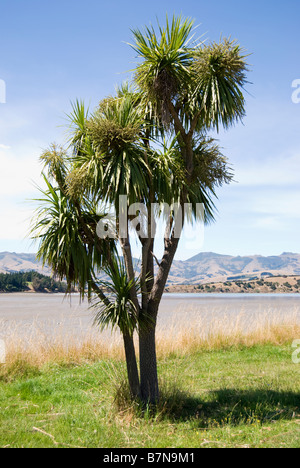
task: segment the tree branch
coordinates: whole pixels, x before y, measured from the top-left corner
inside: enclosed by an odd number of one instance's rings
[[[156,262],[158,267],[160,267],[160,264],[157,258],[153,252],[151,250],[151,254],[153,258],[154,258]]]
[[[200,111],[198,112],[197,112],[192,120],[188,134],[188,141],[191,141],[193,137],[194,132],[196,128],[198,120],[200,115]]]
[[[171,100],[169,100],[167,104],[168,106],[169,111],[174,121],[175,130],[177,134],[180,133],[180,134],[183,139],[186,137],[186,132],[181,122],[174,106]]]
[[[179,244],[180,236],[175,237],[176,227],[176,223],[179,223],[177,218],[173,224],[172,232],[170,234],[170,227],[172,224],[172,216],[171,214],[167,223],[165,238],[165,247],[164,254],[162,260],[159,265],[159,269],[150,294],[148,304],[148,311],[156,317],[160,301],[163,294],[164,290],[173,261]],[[182,229],[184,220],[182,220],[181,230]]]
[[[126,238],[119,238],[123,254],[126,269],[129,281],[133,282],[132,283],[132,286],[130,290],[130,292],[131,300],[134,305],[136,309],[136,313],[139,314],[140,310],[140,307],[138,299],[137,294],[135,283],[135,275],[133,266],[133,262],[131,248],[129,238],[128,234]]]
[[[107,307],[111,306],[111,302],[101,289],[93,279],[91,279],[91,286],[94,292],[102,301]]]

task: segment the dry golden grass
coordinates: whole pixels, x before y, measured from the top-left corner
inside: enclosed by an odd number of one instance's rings
[[[289,314],[273,313],[271,309],[250,317],[242,310],[235,316],[227,314],[218,317],[218,316],[208,322],[206,317],[200,315],[195,322],[187,326],[181,326],[179,330],[174,326],[166,332],[162,334],[158,334],[158,347],[160,355],[167,356],[171,353],[189,354],[201,350],[210,350],[227,348],[233,346],[237,347],[258,345],[263,344],[268,344],[280,345],[288,343],[300,336],[300,323],[298,310],[292,311]]]
[[[116,359],[123,359],[123,355],[122,342],[119,338],[115,338],[110,342],[102,340],[100,335],[98,339],[93,335],[80,339],[75,336],[53,336],[45,339],[44,335],[39,336],[35,335],[34,340],[33,338],[25,340],[23,337],[11,335],[6,342],[6,365],[10,366],[20,361],[39,368],[48,363],[71,364],[75,364],[109,358]]]
[[[224,349],[232,347],[250,347],[256,345],[270,344],[277,345],[283,345],[291,342],[298,337],[300,337],[300,324],[290,323],[284,323],[280,324],[271,324],[258,327],[254,330],[247,332],[237,329],[233,330],[229,332],[221,329],[211,331],[206,335],[201,336],[193,331],[187,329],[185,330],[181,329],[179,333],[173,333],[169,335],[164,335],[158,334],[157,341],[158,351],[159,357],[166,357],[171,354],[182,355],[190,354],[202,350],[211,350]]]
[[[267,314],[249,324],[248,332],[245,328],[245,316],[242,311],[234,319],[225,316],[207,322],[204,317],[195,318],[189,322],[174,323],[164,328],[158,326],[157,337],[157,352],[159,360],[173,354],[178,355],[185,355],[204,350],[210,350],[266,344],[283,345],[300,338],[300,330],[299,315],[295,313],[287,316]],[[77,334],[54,333],[50,336],[40,331],[38,327],[32,329],[31,333],[25,334],[19,332],[17,325],[5,340],[6,350],[6,364],[2,368],[1,373],[6,372],[10,369],[29,366],[39,369],[46,364],[55,363],[68,365],[107,359],[123,360],[124,356],[122,339],[118,333],[104,336],[96,332]]]

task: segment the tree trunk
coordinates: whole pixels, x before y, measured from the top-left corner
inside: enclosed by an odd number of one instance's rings
[[[133,338],[130,334],[123,333],[123,338],[126,360],[128,380],[131,394],[132,398],[140,398],[140,385],[135,350]]]
[[[156,404],[159,399],[159,391],[157,369],[155,335],[156,323],[153,323],[146,328],[142,327],[139,334],[140,365],[141,385],[141,398],[144,403]]]
[[[141,392],[142,401],[146,403],[156,404],[159,399],[159,391],[157,369],[156,346],[155,337],[156,323],[159,305],[162,297],[168,276],[176,251],[178,246],[179,240],[172,235],[170,239],[165,239],[165,252],[162,260],[160,264],[159,270],[148,299],[147,309],[141,313],[146,313],[153,322],[146,327],[141,327],[139,334],[140,366]],[[152,272],[153,270],[153,258],[152,260]]]

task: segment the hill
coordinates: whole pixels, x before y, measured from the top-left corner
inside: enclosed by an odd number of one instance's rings
[[[259,255],[247,256],[235,256],[225,255],[209,252],[204,252],[184,261],[174,261],[167,285],[198,285],[210,283],[222,283],[230,281],[248,281],[275,276],[295,276],[300,275],[300,254],[285,252],[278,256],[263,256]],[[0,254],[0,273],[11,273],[32,271],[33,270],[45,275],[51,275],[51,269],[43,266],[36,258],[35,254],[30,254],[4,252]]]
[[[269,256],[267,257],[259,255],[247,256],[238,256],[222,255],[214,253],[201,253],[185,261],[175,261],[171,270],[168,284],[204,284],[214,282],[222,282],[240,280],[249,280],[273,276],[294,275],[300,275],[300,254],[286,252],[278,256]]]
[[[0,255],[0,273],[17,273],[24,272],[35,271],[41,274],[50,276],[51,272],[50,268],[46,267],[43,267],[42,263],[36,259],[36,254],[16,253],[6,252],[2,252]]]

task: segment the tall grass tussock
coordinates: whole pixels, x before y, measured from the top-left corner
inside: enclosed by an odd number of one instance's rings
[[[173,323],[159,327],[157,333],[157,349],[158,359],[165,359],[172,355],[183,356],[203,351],[248,347],[265,344],[284,345],[300,338],[300,325],[297,313],[288,316],[276,315],[266,315],[259,320],[253,321],[245,330],[244,316],[242,312],[233,319],[225,316],[211,320],[208,324],[204,318],[199,317],[179,324]],[[5,340],[6,350],[6,362],[0,366],[0,377],[36,371],[49,364],[70,365],[76,365],[103,360],[124,360],[123,344],[121,336],[117,333],[103,335],[96,329],[90,332],[63,333],[60,331],[47,335],[39,329],[38,325],[31,327],[31,331],[25,334],[15,325],[10,331]]]

